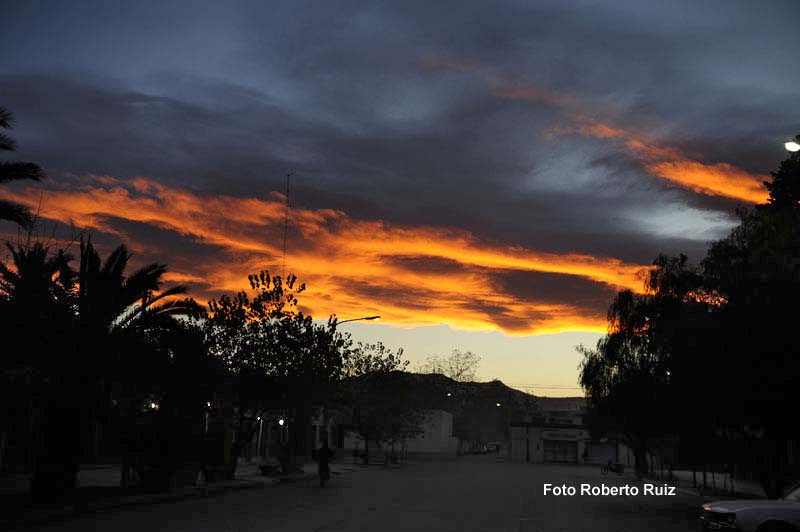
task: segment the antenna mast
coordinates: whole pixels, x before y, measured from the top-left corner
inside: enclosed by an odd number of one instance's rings
[[[283,246],[282,269],[284,280],[285,282],[286,272],[285,263],[287,247],[287,235],[288,231],[289,211],[289,201],[290,183],[290,179],[293,173],[289,172],[286,177],[285,206],[284,230],[283,239]]]

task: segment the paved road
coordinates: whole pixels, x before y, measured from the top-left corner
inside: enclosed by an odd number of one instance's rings
[[[543,494],[543,483],[572,485],[579,489],[580,483],[643,486],[629,478],[601,476],[595,467],[516,464],[498,461],[494,457],[475,456],[452,461],[411,465],[402,469],[372,469],[335,476],[324,490],[310,481],[226,494],[222,496],[144,507],[120,509],[49,526],[43,530],[74,531],[96,530],[149,532],[160,531],[404,531],[408,530],[506,532],[601,531],[644,531],[651,532],[696,530],[696,517],[701,498],[686,492],[678,492],[674,497],[638,496],[594,497],[588,496],[560,497]]]

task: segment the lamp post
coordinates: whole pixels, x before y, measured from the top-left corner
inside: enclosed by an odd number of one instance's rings
[[[323,402],[322,409],[322,426],[324,431],[326,443],[330,444],[329,439],[328,426],[327,405]],[[372,315],[374,316],[369,316],[349,319],[341,321],[337,321],[337,325],[350,322],[359,321],[374,321],[378,320],[382,317],[378,315]]]
[[[375,315],[377,316],[372,316],[364,317],[349,319],[341,321],[338,321],[337,324],[338,325],[349,322],[358,321],[370,321],[379,320],[381,316]]]
[[[262,456],[261,451],[261,445],[263,429],[263,418],[260,416],[258,416],[259,426],[259,430],[257,442],[257,448],[256,453],[258,457],[259,461],[260,460]]]

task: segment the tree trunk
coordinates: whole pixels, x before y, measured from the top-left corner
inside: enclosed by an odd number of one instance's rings
[[[637,477],[641,478],[645,476],[648,471],[647,454],[645,447],[639,446],[634,450],[635,466],[635,470]]]
[[[124,451],[122,456],[120,468],[120,487],[127,488],[131,486],[131,476],[130,472],[132,464],[132,461],[130,455],[127,451]]]
[[[7,445],[7,435],[4,430],[0,435],[0,473],[4,472],[3,471],[4,460],[5,452]]]
[[[78,424],[80,420],[79,413],[73,408],[59,408],[54,405],[49,408],[42,420],[44,425],[40,427],[41,433],[36,448],[35,462],[31,487],[31,494],[35,501],[48,502],[56,500],[66,495],[76,487],[79,467],[79,442],[80,434]]]
[[[786,473],[788,458],[786,455],[787,448],[787,444],[786,440],[778,438],[774,443],[775,447],[771,456],[767,457],[768,463],[767,470],[761,473],[761,484],[768,498],[773,499],[781,496],[786,486]]]

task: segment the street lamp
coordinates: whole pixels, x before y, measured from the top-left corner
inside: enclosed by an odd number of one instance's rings
[[[322,408],[322,424],[326,435],[325,437],[327,442],[328,436],[328,414],[326,401],[323,401]],[[374,316],[369,316],[349,319],[341,321],[337,321],[335,325],[339,325],[345,323],[357,321],[372,321],[381,319],[379,315],[372,315]],[[280,419],[279,423],[282,427],[284,421]]]
[[[799,152],[800,150],[800,143],[797,143],[799,142],[792,140],[794,141],[787,141],[784,145],[786,150],[792,152]]]
[[[260,460],[261,456],[261,445],[263,429],[263,420],[261,416],[258,416],[257,419],[259,423],[259,429],[257,443],[257,448],[256,453]]]
[[[379,320],[381,316],[369,316],[367,317],[355,318],[341,321],[337,322],[337,324],[341,324],[349,322],[358,321],[368,321]]]

